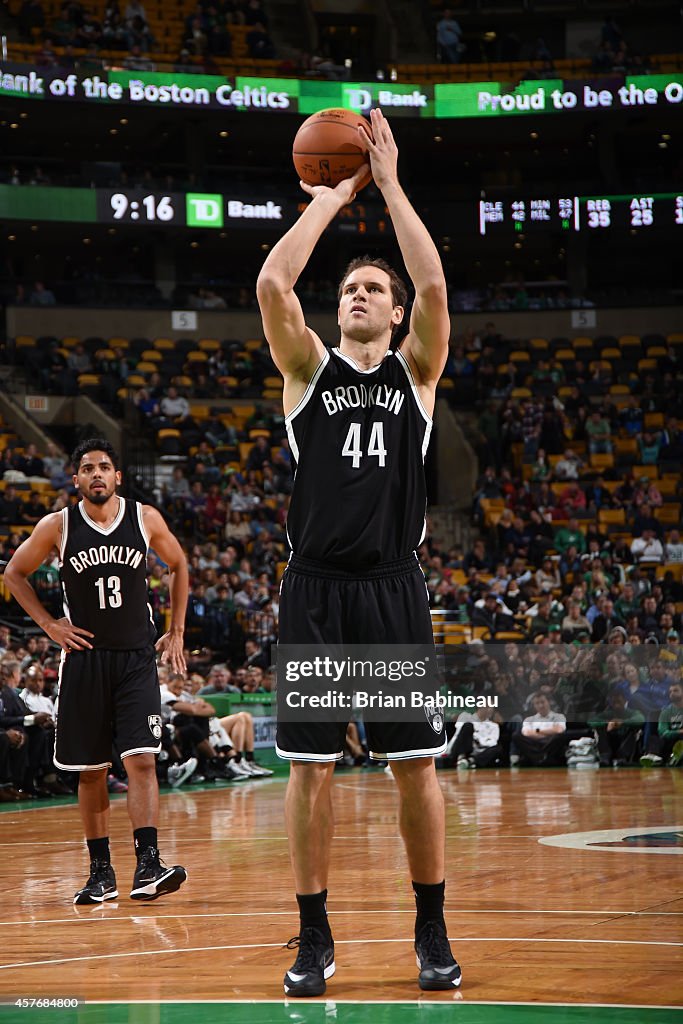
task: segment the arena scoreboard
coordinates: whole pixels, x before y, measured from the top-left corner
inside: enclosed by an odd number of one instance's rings
[[[141,188],[122,188],[98,189],[0,185],[0,221],[55,221],[90,224],[142,226],[163,228],[238,229],[260,229],[269,226],[286,231],[294,222],[309,202],[281,195],[244,193],[237,189],[230,193],[195,193],[154,191]],[[338,234],[380,236],[391,231],[391,221],[386,206],[380,202],[365,202],[356,200],[343,208],[331,227]]]
[[[599,232],[609,228],[628,229],[683,226],[683,191],[679,193],[661,193],[602,196],[519,197],[500,199],[481,199],[478,206],[479,234],[484,235],[535,232],[539,230],[577,232]]]

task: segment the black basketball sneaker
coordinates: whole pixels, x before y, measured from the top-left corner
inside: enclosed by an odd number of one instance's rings
[[[84,887],[77,892],[74,897],[74,904],[78,905],[97,904],[118,897],[117,885],[114,871],[112,866],[108,861],[92,860],[90,864],[90,875]]]
[[[186,870],[181,866],[168,867],[161,862],[158,849],[148,846],[139,856],[135,873],[130,898],[138,900],[152,900],[164,895],[178,890],[188,876]]]
[[[294,964],[286,973],[284,979],[284,990],[287,995],[299,997],[310,997],[322,995],[326,990],[326,980],[335,974],[334,945],[331,935],[327,935],[315,927],[302,928],[300,935],[288,941],[286,948],[292,949],[298,948],[298,955]]]
[[[429,921],[422,927],[415,940],[416,959],[420,971],[418,980],[420,988],[424,990],[447,990],[460,985],[462,977],[461,970],[452,954],[444,924],[437,921]]]

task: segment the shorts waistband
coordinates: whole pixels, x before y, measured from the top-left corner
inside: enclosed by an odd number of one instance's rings
[[[394,561],[379,563],[371,567],[351,567],[347,568],[328,563],[307,558],[293,554],[290,557],[287,568],[302,575],[312,576],[330,579],[351,580],[377,579],[407,574],[415,571],[419,566],[417,556],[415,552]]]

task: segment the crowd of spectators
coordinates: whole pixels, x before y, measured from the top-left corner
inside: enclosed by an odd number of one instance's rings
[[[155,64],[147,57],[150,52],[164,49],[166,40],[155,38],[143,0],[131,0],[127,3],[109,0],[95,9],[77,0],[65,0],[52,18],[40,0],[24,0],[17,16],[17,25],[23,38],[33,42],[37,37],[41,42],[36,61],[41,65],[87,70],[104,67],[101,51],[127,53],[122,64],[131,70],[154,70]],[[275,51],[268,32],[268,17],[261,0],[200,0],[182,19],[181,46],[175,61],[175,70],[182,72],[207,72],[218,70],[212,64],[212,57],[230,57],[233,47],[231,31],[235,26],[246,26],[245,41],[249,57],[255,59],[274,59]]]
[[[441,766],[463,768],[499,765],[620,765],[640,762],[644,765],[683,764],[683,685],[681,681],[683,650],[675,643],[663,647],[647,642],[640,645],[633,635],[628,639],[623,630],[606,644],[540,642],[536,644],[507,642],[486,645],[480,638],[446,652],[446,676],[452,691],[478,704],[475,711],[465,711],[447,728],[451,738]]]

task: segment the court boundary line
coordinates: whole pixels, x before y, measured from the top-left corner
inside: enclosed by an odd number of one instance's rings
[[[660,1010],[681,1010],[680,1006],[673,1004],[584,1003],[574,1002],[512,1001],[462,999],[462,1005],[508,1006],[513,1007],[520,1006],[558,1008],[594,1008]],[[259,1004],[280,1006],[287,1002],[294,1003],[294,1000],[281,999],[219,1000],[204,999],[160,1000],[129,1000],[125,1001],[103,1000],[85,1000],[86,1005],[122,1006],[137,1005],[237,1005]],[[397,1006],[452,1005],[450,1001],[420,997],[413,999],[390,1000],[384,999],[354,999],[332,998],[327,995],[308,1000],[306,1006],[315,1003],[322,1005],[329,1002],[347,1005],[390,1005]]]
[[[0,964],[0,970],[15,970],[20,968],[56,966],[67,963],[86,963],[112,959],[119,959],[163,955],[174,955],[192,952],[213,952],[233,950],[262,949],[283,949],[283,943],[265,943],[216,945],[201,947],[180,947],[99,954],[45,960]],[[683,942],[656,941],[646,940],[558,938],[486,937],[465,937],[448,935],[450,942],[469,943],[495,942],[528,943],[601,944],[608,945],[683,947]],[[336,940],[334,945],[360,945],[396,943],[414,944],[414,938],[390,939],[366,939]]]

